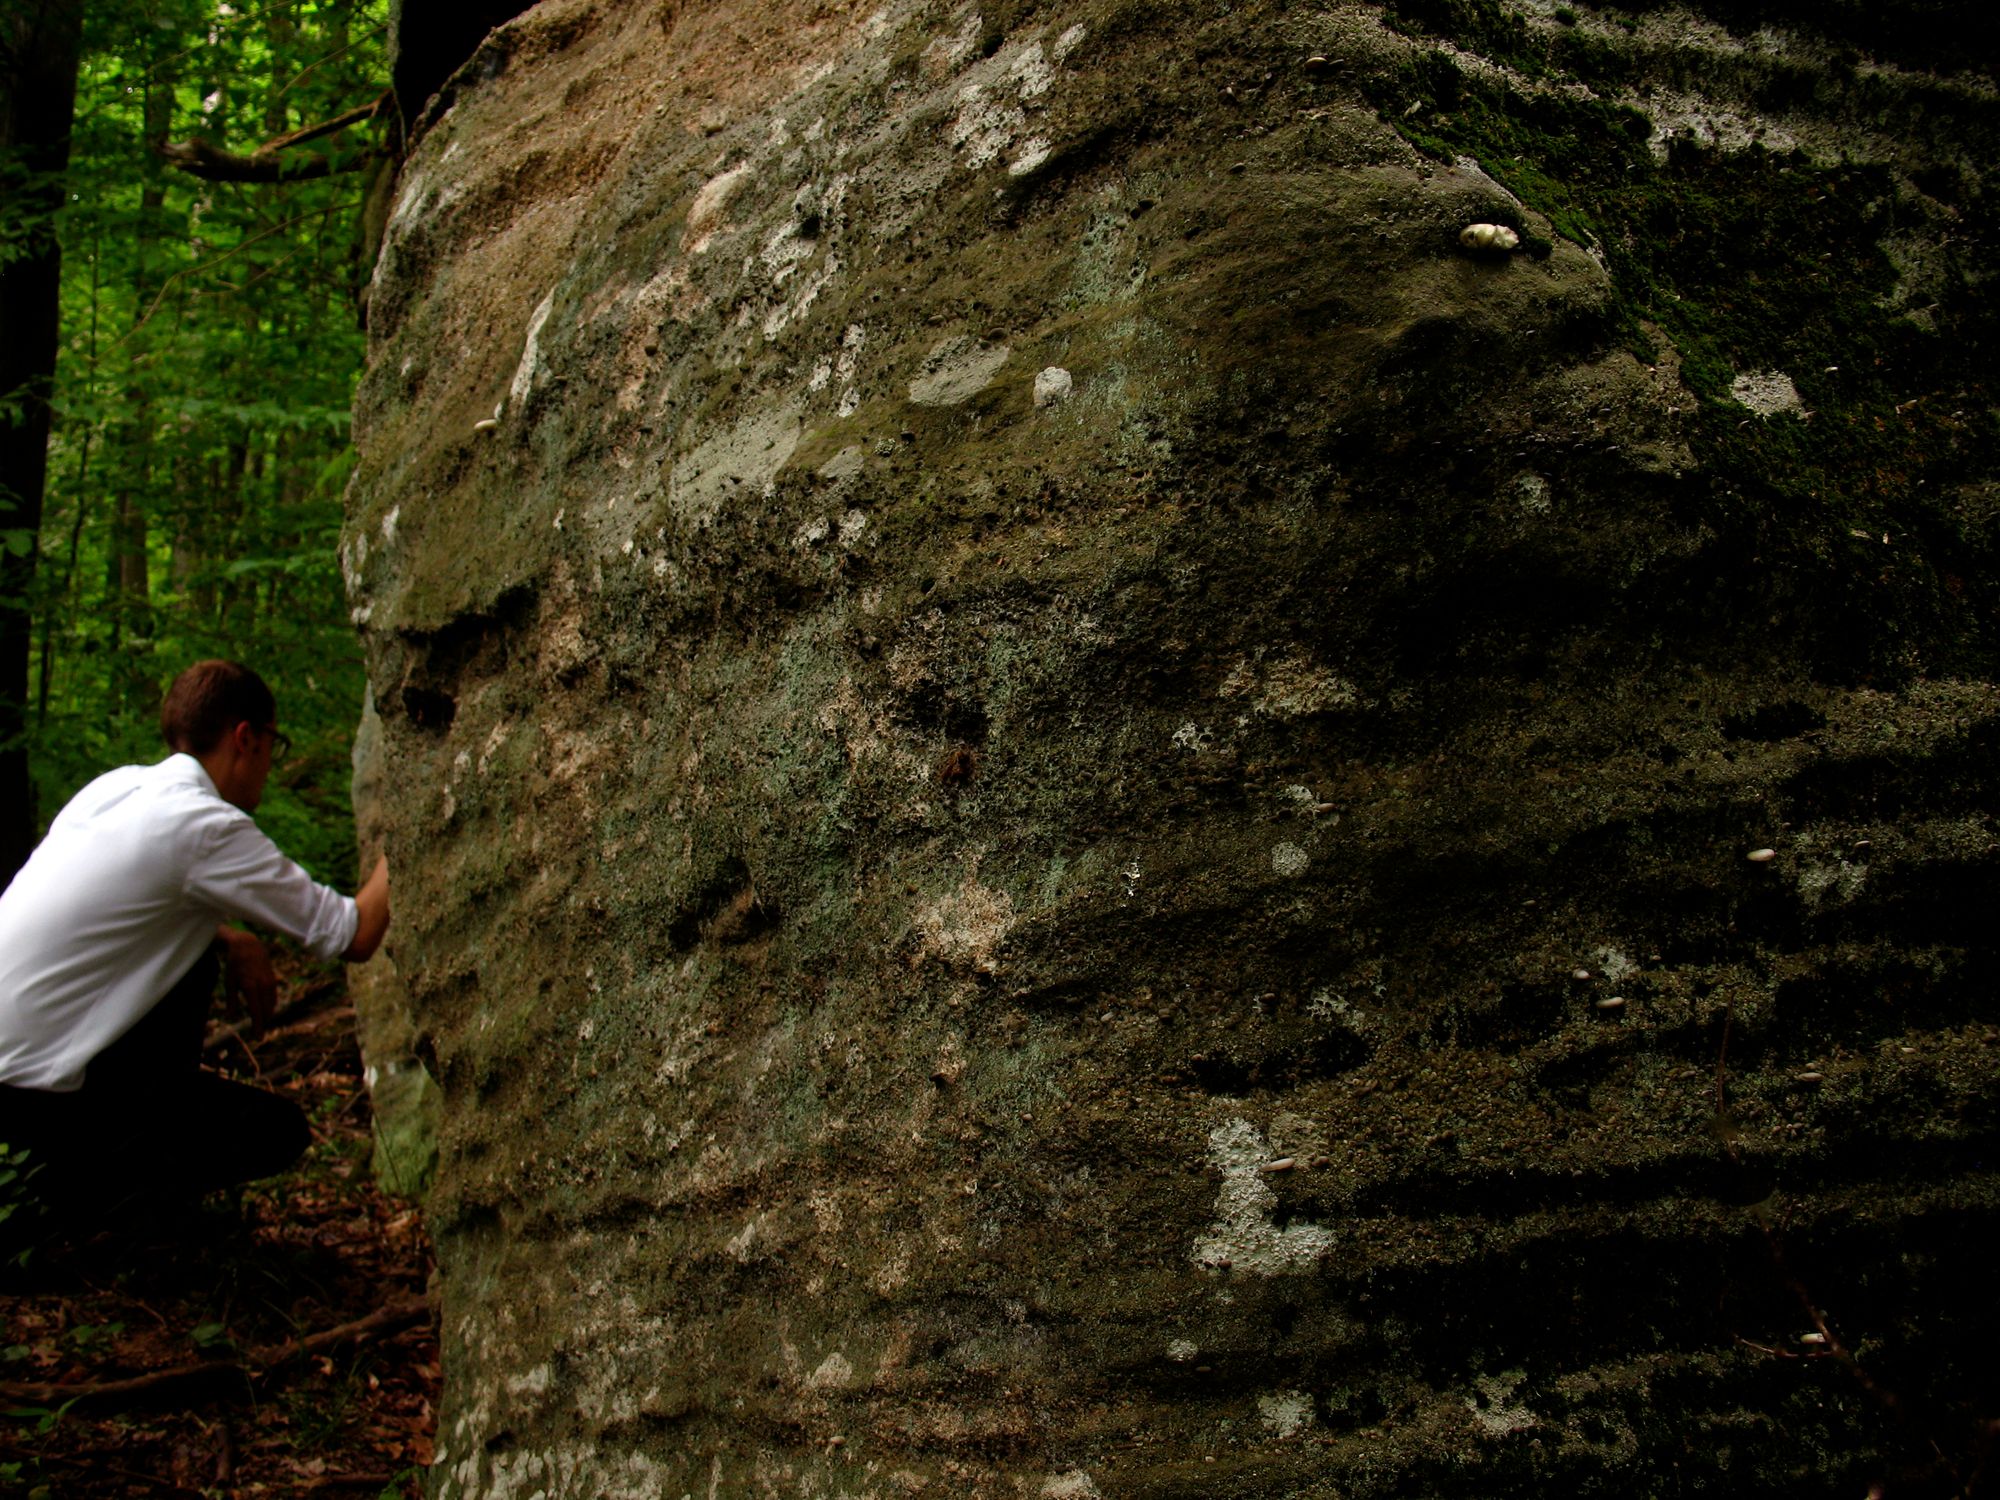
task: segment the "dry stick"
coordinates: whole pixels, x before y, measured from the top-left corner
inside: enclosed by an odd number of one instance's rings
[[[309,1034],[335,1022],[353,1019],[355,1012],[351,1004],[322,1011],[306,1019],[268,1029],[259,1040],[267,1043],[294,1036]],[[246,1019],[217,1026],[203,1047],[205,1052],[220,1050],[227,1042],[251,1027],[253,1023]],[[297,1009],[302,1000],[293,1002],[285,1007],[288,1011]]]
[[[92,1474],[110,1476],[180,1495],[200,1496],[202,1492],[163,1477],[110,1464],[97,1457],[80,1458],[10,1445],[0,1449],[37,1462],[84,1470]]]
[[[231,1483],[235,1476],[236,1461],[232,1430],[226,1408],[218,1411],[216,1421],[218,1444],[214,1481],[217,1486],[225,1486]]]
[[[113,1401],[135,1396],[152,1396],[183,1386],[198,1387],[232,1376],[253,1383],[267,1378],[289,1362],[350,1342],[363,1341],[409,1327],[430,1317],[429,1299],[418,1295],[391,1303],[364,1317],[302,1338],[254,1350],[244,1360],[213,1360],[159,1370],[124,1379],[95,1382],[0,1382],[0,1399],[44,1403]]]
[[[264,1081],[264,1073],[257,1055],[247,1042],[241,1029],[231,1030],[225,1040],[233,1041],[242,1050],[249,1062],[254,1079],[259,1082]]]
[[[350,110],[338,116],[303,127],[270,139],[257,146],[251,154],[259,157],[339,131],[352,124],[375,117],[393,96],[391,92],[386,92],[370,103]]]

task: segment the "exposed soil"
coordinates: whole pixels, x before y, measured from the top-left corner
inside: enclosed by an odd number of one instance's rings
[[[336,976],[282,958],[278,1023],[262,1040],[250,1041],[231,1023],[211,1022],[208,1065],[295,1098],[313,1121],[315,1144],[293,1171],[188,1209],[174,1220],[116,1231],[39,1233],[24,1266],[7,1265],[0,1295],[6,1330],[0,1366],[0,1492],[52,1497],[237,1496],[317,1493],[417,1497],[431,1456],[439,1375],[434,1317],[423,1301],[432,1266],[430,1241],[416,1206],[380,1193],[369,1176],[370,1120],[350,1008]],[[121,1395],[92,1388],[151,1376],[156,1383]],[[329,1342],[312,1336],[366,1319],[371,1321]]]

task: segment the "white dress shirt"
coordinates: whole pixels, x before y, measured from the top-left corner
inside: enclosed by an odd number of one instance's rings
[[[203,766],[190,755],[178,753],[155,765],[122,767],[92,781],[65,806],[32,856],[0,897],[0,1083],[53,1091],[76,1090],[90,1060],[134,1025],[190,970],[223,920],[243,919],[290,936],[319,958],[336,958],[352,944],[359,917],[353,900],[317,883],[279,850],[246,813],[223,800]]]

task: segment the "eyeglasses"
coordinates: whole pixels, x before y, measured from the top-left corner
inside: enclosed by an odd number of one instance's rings
[[[292,743],[288,736],[273,726],[266,726],[272,736],[272,759],[275,764],[289,759],[292,751]]]

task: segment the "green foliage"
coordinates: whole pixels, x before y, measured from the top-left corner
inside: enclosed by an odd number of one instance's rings
[[[100,1350],[124,1332],[125,1326],[121,1321],[101,1325],[81,1324],[74,1325],[66,1331],[64,1337],[81,1355]]]
[[[234,153],[370,102],[385,88],[384,0],[296,0],[267,7],[223,9],[206,0],[166,0],[150,7],[94,7],[87,19],[67,206],[57,225],[63,246],[62,346],[34,610],[29,751],[43,823],[88,779],[117,764],[161,757],[155,715],[166,683],[189,662],[218,654],[250,662],[271,682],[297,754],[273,780],[259,822],[322,879],[350,879],[353,857],[346,757],[363,681],[336,556],[341,489],[352,466],[346,414],[364,350],[355,297],[367,269],[358,241],[360,174],[267,184],[208,183],[167,166],[155,147],[196,136]],[[284,154],[368,162],[383,148],[380,126],[362,123]],[[0,214],[0,253],[27,231]]]
[[[207,1322],[197,1326],[189,1333],[190,1340],[196,1348],[204,1352],[225,1351],[235,1347],[235,1342],[228,1333],[225,1324],[218,1322]]]
[[[20,1243],[29,1236],[31,1222],[40,1214],[40,1203],[31,1190],[32,1179],[40,1170],[39,1163],[30,1163],[30,1151],[0,1142],[0,1256],[18,1267],[26,1264],[32,1251]],[[10,1361],[19,1358],[14,1349],[24,1346],[10,1346],[0,1357]]]
[[[32,1424],[34,1436],[46,1436],[64,1418],[78,1398],[73,1398],[54,1408],[37,1405],[9,1407],[4,1412],[5,1416]]]

